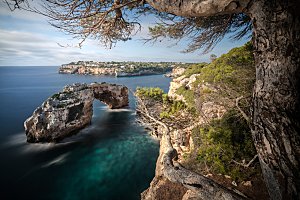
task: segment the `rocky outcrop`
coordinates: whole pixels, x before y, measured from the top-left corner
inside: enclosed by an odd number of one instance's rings
[[[63,66],[59,68],[59,73],[64,74],[81,74],[98,75],[107,75],[114,76],[117,69],[118,68],[104,67],[96,67],[92,66],[76,65],[63,65]]]
[[[176,93],[176,92],[179,88],[183,86],[188,89],[193,89],[193,84],[196,80],[196,77],[200,75],[198,74],[194,74],[189,77],[181,76],[180,76],[172,80],[172,82],[170,82],[169,93],[168,91],[168,96],[173,99],[178,100],[185,102],[186,102],[183,96]]]
[[[59,73],[64,74],[73,74],[96,75],[106,75],[119,77],[136,76],[150,75],[163,74],[170,72],[173,68],[177,66],[177,67],[181,66],[182,67],[192,65],[185,63],[163,62],[158,63],[156,62],[104,62],[82,61],[72,62],[68,64],[63,64],[59,69]]]
[[[160,140],[160,151],[156,166],[156,174],[148,189],[142,193],[142,200],[167,199],[181,200],[194,199],[204,200],[209,199],[244,199],[246,195],[254,199],[268,199],[264,189],[264,185],[257,164],[249,166],[256,157],[254,148],[251,147],[251,134],[247,122],[249,122],[249,108],[251,104],[250,98],[255,78],[255,72],[253,64],[252,50],[245,45],[244,47],[236,48],[209,64],[192,66],[180,76],[174,78],[170,85],[168,96],[162,104],[163,110],[153,111],[153,104],[147,104],[147,96],[142,100],[146,99],[144,106],[137,107],[144,110],[140,111],[149,126],[153,126],[154,133]],[[186,104],[187,109],[176,110],[177,104],[176,100],[180,100]],[[170,191],[176,193],[176,197],[172,196],[159,196],[159,194],[165,194]],[[245,182],[253,188],[245,188]],[[191,110],[188,114],[184,115],[185,110]],[[178,191],[183,191],[184,187],[186,192],[178,193]],[[248,158],[250,163],[245,165]],[[185,155],[189,149],[191,153]],[[244,180],[244,184],[237,179]],[[159,115],[154,113],[163,113]]]
[[[171,136],[171,132],[169,126],[151,116],[146,106],[144,105],[142,100],[138,100],[140,105],[138,106],[139,113],[149,118],[149,120],[163,127],[162,136],[160,143],[160,151],[156,166],[155,176],[150,185],[151,186],[140,195],[143,200],[154,200],[158,199],[165,200],[169,199],[188,200],[196,199],[198,200],[209,199],[236,200],[245,199],[245,197],[220,185],[213,180],[189,170],[182,166],[178,160],[178,152],[174,146],[174,140]]]
[[[143,120],[152,127],[153,135],[160,139],[160,151],[156,166],[156,171],[155,176],[150,185],[151,186],[140,195],[143,200],[154,200],[158,199],[165,200],[169,199],[180,200],[190,200],[195,199],[199,200],[208,199],[245,199],[241,195],[229,190],[210,179],[202,175],[198,174],[183,167],[181,163],[183,155],[193,150],[193,141],[191,135],[192,130],[197,126],[204,124],[213,119],[218,119],[222,117],[227,110],[224,106],[216,103],[214,99],[210,99],[202,98],[202,102],[200,102],[199,111],[202,115],[196,118],[183,111],[177,116],[175,121],[170,121],[166,120],[164,124],[157,120],[160,117],[154,114],[162,112],[159,110],[153,111],[153,108],[159,108],[159,106],[142,100],[138,101],[138,108]],[[195,74],[189,77],[181,76],[174,79],[170,84],[169,92],[168,94],[169,98],[186,102],[185,97],[176,93],[180,87],[184,87],[189,90],[195,90],[194,82],[199,74]],[[207,83],[202,83],[196,87],[204,91],[216,92],[214,87]],[[183,119],[183,122],[179,122]],[[200,95],[205,96],[205,94]],[[220,98],[222,100],[226,99]]]
[[[180,67],[177,67],[173,68],[171,73],[165,75],[168,77],[175,78],[176,78],[182,75],[183,73],[186,69],[187,68]]]
[[[120,108],[128,105],[128,90],[126,86],[104,83],[93,83],[89,85],[85,84],[75,84],[67,86],[60,92],[47,99],[43,104],[34,111],[32,116],[27,119],[24,123],[27,139],[28,142],[56,142],[66,137],[70,136],[91,123],[93,112],[93,103],[94,99],[98,99],[108,105],[110,109]]]

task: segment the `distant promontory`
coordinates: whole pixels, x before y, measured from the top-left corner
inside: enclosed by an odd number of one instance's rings
[[[191,65],[193,63],[169,62],[106,62],[84,61],[79,61],[77,62],[72,62],[68,64],[63,64],[59,69],[59,73],[66,74],[72,74],[95,75],[104,75],[120,77],[131,76],[153,75],[158,74],[165,74],[171,72],[172,69],[176,67],[183,67],[185,68]]]

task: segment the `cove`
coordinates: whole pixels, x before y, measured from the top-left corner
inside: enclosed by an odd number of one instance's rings
[[[48,97],[57,92],[65,85],[77,82],[87,83],[98,82],[105,82],[123,84],[133,90],[138,86],[148,86],[161,87],[167,91],[170,80],[160,75],[143,77],[127,77],[121,78],[57,74],[57,67],[0,67],[0,104],[2,108],[0,112],[1,127],[0,140],[0,149],[1,163],[0,167],[1,195],[5,199],[110,199],[139,199],[142,191],[148,187],[154,175],[155,165],[158,154],[158,142],[152,139],[143,128],[135,124],[135,102],[132,95],[129,96],[129,108],[116,111],[108,110],[107,106],[97,101],[94,102],[92,124],[73,137],[67,139],[57,144],[27,144],[23,126],[23,121],[32,114],[33,110]]]

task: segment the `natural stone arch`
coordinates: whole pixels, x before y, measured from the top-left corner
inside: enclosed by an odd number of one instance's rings
[[[101,84],[97,83],[92,83],[90,86],[91,90],[92,89],[94,96],[95,99],[97,99],[107,105],[108,105],[109,108],[114,109],[123,107],[127,105],[128,105],[128,88],[121,85],[112,84],[102,83]]]
[[[104,83],[93,83],[89,85],[85,84],[75,84],[67,86],[60,92],[47,99],[43,104],[34,111],[32,116],[27,119],[24,123],[27,139],[28,142],[56,142],[67,137],[72,135],[91,123],[93,112],[93,103],[94,99],[97,99],[109,106],[112,109],[124,107],[128,105],[128,88],[124,86],[120,85]]]

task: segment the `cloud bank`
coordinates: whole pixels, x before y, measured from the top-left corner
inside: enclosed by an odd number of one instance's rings
[[[73,61],[83,60],[106,61],[169,61],[192,62],[200,62],[209,60],[209,55],[199,55],[199,52],[188,54],[179,53],[187,46],[186,40],[176,46],[172,46],[173,42],[164,41],[160,43],[152,44],[145,44],[139,39],[147,37],[148,31],[148,27],[151,23],[150,17],[147,17],[145,21],[140,21],[144,26],[142,30],[130,41],[118,43],[113,49],[107,49],[101,46],[97,41],[87,40],[82,48],[74,47],[80,42],[68,35],[62,33],[48,24],[45,17],[36,14],[18,10],[12,13],[1,0],[0,3],[0,66],[24,66],[35,65],[39,66],[50,65],[59,65]],[[224,53],[234,45],[237,46],[242,45],[245,41],[234,43],[227,41],[222,41],[211,53],[218,55]],[[71,46],[66,48],[60,45]]]

